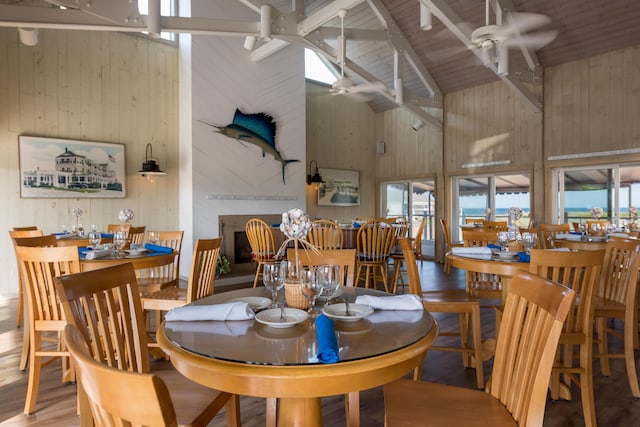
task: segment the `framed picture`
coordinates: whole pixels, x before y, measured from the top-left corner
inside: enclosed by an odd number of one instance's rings
[[[318,206],[351,206],[360,205],[359,178],[359,171],[355,170],[329,169],[320,168],[318,170],[324,182],[319,185],[318,192]]]
[[[19,145],[21,198],[126,198],[125,144],[26,136],[19,136]]]

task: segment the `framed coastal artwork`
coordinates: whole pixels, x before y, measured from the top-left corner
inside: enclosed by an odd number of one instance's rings
[[[319,168],[318,171],[324,182],[319,185],[318,190],[318,206],[351,206],[360,205],[359,176],[359,171],[355,170],[329,169],[325,168]]]
[[[126,198],[125,144],[39,137],[35,136],[19,136],[20,189],[21,198]]]

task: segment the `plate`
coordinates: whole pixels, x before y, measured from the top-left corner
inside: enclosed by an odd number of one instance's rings
[[[604,242],[608,239],[604,236],[589,236],[589,240],[595,242]]]
[[[494,256],[499,259],[504,260],[512,260],[517,259],[519,258],[518,253],[514,252],[494,252]]]
[[[271,299],[263,297],[253,297],[241,297],[230,300],[230,302],[234,302],[238,301],[241,302],[245,302],[255,311],[263,310],[269,307],[272,303]]]
[[[287,328],[302,322],[308,318],[308,312],[302,310],[286,307],[285,310],[285,321],[280,320],[281,308],[270,309],[262,311],[255,316],[256,321],[273,328]]]
[[[346,305],[343,303],[338,303],[336,304],[332,304],[323,308],[323,313],[332,319],[347,322],[354,322],[364,318],[369,315],[374,311],[370,306],[362,304],[349,304],[350,315],[346,316]]]
[[[134,256],[136,255],[140,256],[149,250],[145,248],[141,248],[139,249],[128,249],[124,251],[130,255]]]

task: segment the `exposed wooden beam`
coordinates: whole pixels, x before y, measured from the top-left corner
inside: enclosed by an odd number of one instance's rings
[[[298,28],[298,34],[300,37],[304,37],[315,30],[336,17],[340,9],[344,9],[348,10],[365,1],[366,0],[335,0],[323,7],[299,23]]]

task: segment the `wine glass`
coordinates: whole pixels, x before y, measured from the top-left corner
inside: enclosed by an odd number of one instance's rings
[[[89,235],[89,242],[94,249],[96,249],[101,242],[101,233],[96,231],[90,231],[88,237]]]
[[[501,231],[497,233],[497,241],[500,247],[502,252],[506,251],[509,239],[508,232],[504,231]]]
[[[322,290],[321,295],[329,300],[333,295],[340,284],[339,267],[338,265],[330,265],[326,264],[324,265],[318,265],[316,268],[316,279],[319,283]]]
[[[159,232],[157,231],[149,231],[147,238],[150,243],[155,244],[159,241]]]
[[[277,262],[269,263],[264,264],[263,279],[264,284],[267,289],[270,290],[272,298],[272,308],[277,308],[277,294],[279,290],[283,288],[285,279],[287,272],[285,263]]]
[[[301,291],[304,297],[309,301],[309,305],[308,312],[312,315],[314,310],[316,300],[322,291],[322,287],[316,279],[314,271],[306,269],[302,271],[300,276],[301,282]]]
[[[122,253],[122,249],[123,249],[126,243],[126,232],[122,231],[118,231],[114,233],[113,239],[113,243],[115,250],[115,257],[118,258],[120,257]]]
[[[529,254],[531,250],[531,249],[535,248],[537,236],[533,233],[527,232],[523,233],[522,232],[523,245],[527,254]]]

